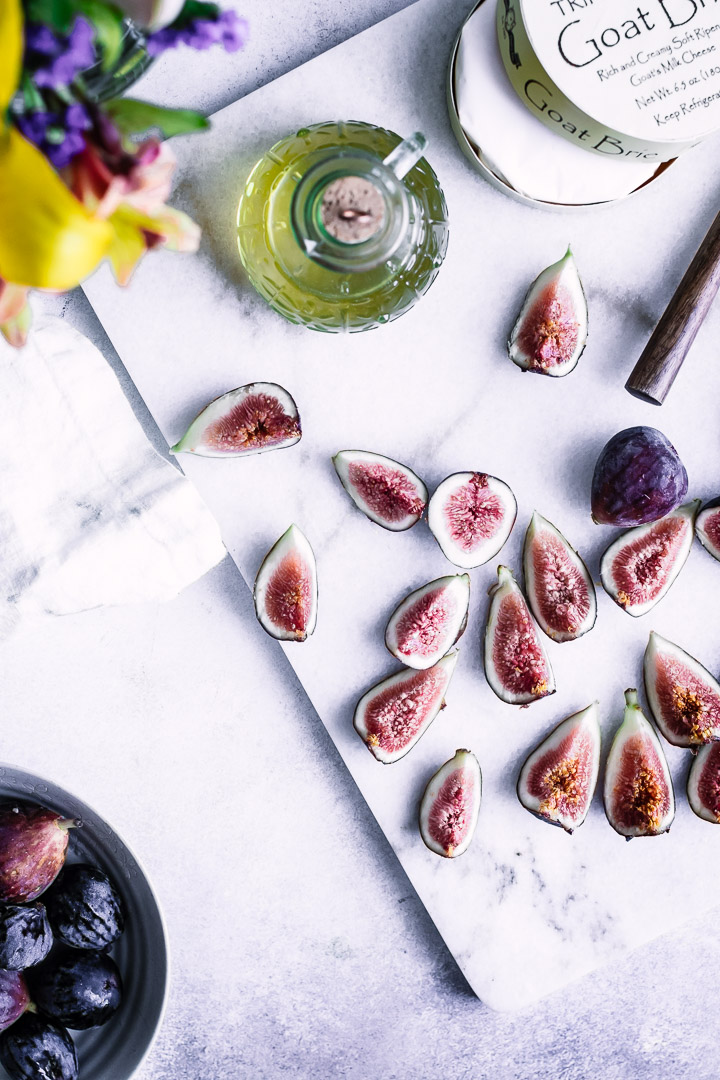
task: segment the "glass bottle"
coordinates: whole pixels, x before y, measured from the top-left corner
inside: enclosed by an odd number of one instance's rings
[[[88,100],[99,104],[121,95],[145,73],[154,60],[147,52],[144,32],[126,17],[123,21],[123,33],[119,56],[107,71],[100,62],[83,72],[83,89]]]
[[[364,330],[397,318],[415,304],[432,283],[445,256],[448,238],[447,207],[436,175],[422,155],[427,141],[419,132],[406,140],[387,130],[359,122],[331,122],[302,129],[275,144],[252,169],[240,201],[237,220],[239,253],[251,283],[272,307],[291,321],[325,332]]]

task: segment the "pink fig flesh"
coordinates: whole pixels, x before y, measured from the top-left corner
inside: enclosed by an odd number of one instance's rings
[[[571,833],[583,823],[588,812],[597,782],[600,753],[600,732],[597,716],[597,702],[587,708],[565,719],[547,736],[529,756],[523,766],[518,780],[517,791],[521,804],[533,814]]]
[[[200,456],[217,457],[248,456],[252,454],[293,445],[300,439],[302,433],[300,419],[294,400],[284,388],[276,384],[257,382],[240,387],[210,402],[193,421],[183,437],[172,449],[173,453],[189,452]]]
[[[661,732],[672,744],[684,747],[697,746],[720,738],[720,685],[701,664],[677,645],[652,632],[646,649],[644,661],[644,677],[647,696],[654,717]]]
[[[606,764],[604,795],[606,815],[613,828],[628,839],[639,836],[654,836],[668,831],[674,817],[675,805],[671,776],[662,747],[652,726],[643,714],[637,703],[637,690],[626,690],[626,705],[624,718],[614,738]]]
[[[577,322],[569,310],[568,297],[554,284],[549,284],[537,295],[533,306],[527,315],[516,339],[518,347],[532,360],[532,367],[541,369],[552,368],[564,363],[576,350],[579,336]]]
[[[356,730],[374,756],[383,763],[392,763],[405,755],[419,739],[444,705],[444,698],[457,658],[455,651],[449,654],[432,667],[418,671],[406,669],[378,683],[365,693],[356,706],[353,722]]]
[[[476,827],[482,792],[482,779],[479,765],[474,755],[467,750],[458,750],[453,758],[447,762],[433,775],[426,788],[420,804],[419,824],[423,840],[428,848],[444,858],[454,858],[464,853],[471,841]]]
[[[691,766],[687,784],[688,800],[694,813],[705,820],[715,823],[720,823],[720,743],[716,742],[705,745],[700,749]]]
[[[36,899],[52,884],[64,864],[68,842],[68,828],[73,824],[54,812],[41,806],[6,801],[0,808],[0,901],[7,903],[24,903]]]
[[[695,517],[700,504],[696,501],[678,508],[657,521],[631,529],[611,544],[601,559],[601,577],[604,588],[616,603],[633,616],[640,616],[652,608],[666,593],[683,567],[691,549]]]
[[[587,304],[572,253],[569,249],[564,258],[544,270],[534,281],[526,297],[508,344],[509,356],[516,365],[525,370],[556,377],[562,376],[573,370],[584,348],[587,336]]]
[[[464,488],[458,491],[449,498],[444,509],[445,520],[450,533],[464,552],[471,552],[477,547],[479,542],[486,541],[495,535],[504,517],[504,508],[499,498],[489,490],[488,479],[485,474],[475,473]]]
[[[714,500],[700,511],[696,523],[696,533],[702,545],[715,559],[720,560],[720,504],[719,500]]]
[[[297,552],[290,552],[283,557],[276,568],[268,584],[266,603],[269,620],[284,630],[298,636],[306,634],[312,605],[312,593],[311,576],[305,564]]]
[[[526,590],[531,608],[542,630],[555,641],[564,642],[577,639],[594,626],[597,607],[595,589],[585,563],[555,527],[539,514],[534,513],[526,534],[523,557]]]
[[[428,511],[428,524],[446,557],[457,566],[468,568],[479,566],[495,557],[508,538],[516,519],[517,504],[511,489],[502,481],[483,472],[452,473],[438,487],[431,498]]]
[[[286,441],[288,437],[300,434],[299,422],[287,414],[277,400],[266,394],[252,394],[231,409],[229,413],[210,424],[204,438],[205,445],[218,451],[234,453],[263,446],[268,447]]]
[[[467,620],[470,583],[468,575],[451,575],[433,581],[410,594],[400,603],[391,616],[385,634],[385,643],[390,652],[408,666],[420,669],[430,667],[446,653],[463,633]]]
[[[415,488],[403,473],[378,464],[368,465],[352,462],[349,467],[350,481],[363,500],[376,515],[391,523],[397,523],[409,516],[421,516],[424,505]]]
[[[26,1010],[31,1002],[27,986],[22,973],[18,971],[12,971],[0,970],[0,1033],[10,1027]],[[38,1073],[39,1077],[43,1073]]]
[[[293,524],[270,550],[263,561],[256,578],[254,589],[254,597],[257,617],[264,629],[278,640],[303,641],[314,631],[317,617],[317,573],[313,551],[307,539],[298,527]]]
[[[499,698],[509,704],[525,705],[555,692],[554,674],[540,638],[539,631],[525,600],[510,570],[500,565],[498,569],[498,582],[491,590],[491,602],[485,634],[484,650],[485,672],[490,686]]]
[[[364,451],[346,450],[334,455],[333,464],[344,487],[355,503],[370,519],[391,531],[404,531],[416,523],[423,514],[427,501],[427,489],[421,479],[406,466],[382,455]]]

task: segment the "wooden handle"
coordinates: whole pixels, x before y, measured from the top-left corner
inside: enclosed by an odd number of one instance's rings
[[[635,396],[653,404],[662,405],[720,286],[720,212],[702,242],[694,258],[656,327],[626,384],[626,389]]]

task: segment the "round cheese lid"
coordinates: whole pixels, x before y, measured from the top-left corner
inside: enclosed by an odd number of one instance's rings
[[[461,129],[457,133],[465,150],[507,189],[536,202],[578,206],[612,201],[624,197],[653,178],[658,170],[658,162],[628,161],[590,154],[543,126],[524,106],[507,77],[500,54],[495,26],[496,0],[482,0],[462,28],[450,74],[450,108],[452,121],[456,116]]]
[[[524,104],[548,125],[590,151],[638,160],[666,160],[720,128],[720,3],[716,0],[643,0],[638,4],[620,0],[499,0],[499,37],[507,71]]]

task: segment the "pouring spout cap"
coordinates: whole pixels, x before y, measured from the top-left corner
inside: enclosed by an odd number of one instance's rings
[[[422,156],[427,145],[427,138],[420,132],[415,132],[396,146],[390,154],[383,160],[383,164],[393,172],[398,180],[402,179],[419,160]]]

